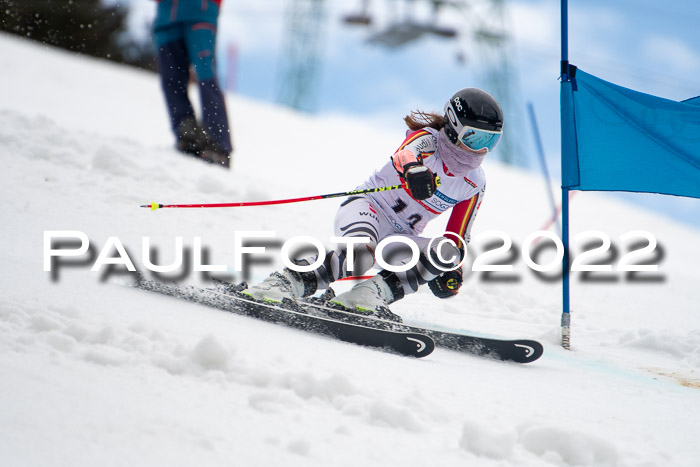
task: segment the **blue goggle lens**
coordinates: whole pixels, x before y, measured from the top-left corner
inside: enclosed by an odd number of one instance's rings
[[[465,127],[460,136],[460,140],[467,148],[474,150],[481,150],[479,149],[487,148],[489,152],[497,145],[503,133],[499,132],[487,131],[478,129],[471,127]]]

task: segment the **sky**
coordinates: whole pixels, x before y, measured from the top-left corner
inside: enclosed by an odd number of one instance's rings
[[[430,22],[432,17],[426,2],[384,1],[369,0],[368,5],[374,23],[369,27],[348,26],[341,21],[344,16],[361,10],[362,1],[325,1],[319,34],[318,63],[315,75],[316,90],[310,103],[314,113],[352,115],[401,134],[404,130],[402,117],[412,110],[440,111],[453,92],[464,87],[475,86],[488,90],[491,85],[485,77],[486,64],[504,56],[511,66],[510,85],[512,96],[506,109],[506,136],[514,149],[513,156],[519,165],[540,170],[531,124],[526,111],[529,102],[534,108],[550,172],[558,186],[560,149],[559,120],[560,2],[556,0],[506,0],[503,15],[494,14],[487,0],[476,0],[468,13],[445,9],[438,16],[437,24],[455,27],[459,32],[457,40],[427,36],[395,50],[368,42],[370,36],[387,28],[390,24],[411,19],[415,22]],[[683,100],[700,95],[700,36],[695,27],[700,21],[700,4],[695,0],[677,0],[661,3],[649,0],[573,1],[569,1],[569,60],[580,68],[603,79],[643,92],[675,100]],[[292,2],[283,0],[248,2],[224,0],[219,23],[218,56],[222,78],[232,92],[264,101],[278,102],[285,66],[289,61],[288,11]],[[667,212],[700,228],[700,200],[641,194],[619,194],[625,199]],[[509,45],[498,52],[488,52],[474,41],[474,31],[480,27],[492,28],[500,17],[510,38]],[[131,19],[134,30],[144,33],[154,14],[154,2],[133,2]],[[231,109],[232,120],[246,117]]]

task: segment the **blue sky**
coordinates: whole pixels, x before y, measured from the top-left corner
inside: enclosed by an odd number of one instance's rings
[[[348,27],[341,22],[342,15],[359,11],[361,0],[327,1],[325,8],[325,22],[321,26],[315,112],[323,114],[349,114],[402,134],[402,118],[410,109],[440,110],[454,90],[469,86],[489,87],[483,76],[484,65],[483,52],[472,40],[474,25],[483,23],[448,9],[439,16],[440,24],[453,26],[461,31],[459,40],[435,38],[420,39],[399,49],[388,49],[367,43],[370,33],[380,31],[392,21],[407,17],[404,1],[370,1],[370,10],[376,22],[371,28]],[[569,0],[569,57],[571,62],[590,73],[623,86],[670,99],[681,100],[700,95],[700,37],[696,27],[700,22],[700,3],[696,0],[675,0],[664,2],[645,0]],[[560,28],[558,0],[508,0],[506,4],[506,26],[511,38],[508,54],[514,71],[512,109],[506,109],[506,116],[511,115],[511,138],[521,162],[537,170],[536,154],[525,106],[529,101],[534,105],[551,174],[557,179],[559,172],[559,92]],[[285,43],[285,12],[290,2],[282,0],[247,2],[224,0],[219,27],[219,56],[222,75],[231,70],[236,92],[242,95],[267,101],[277,101]],[[641,194],[625,195],[627,199],[663,210],[700,227],[700,200]],[[133,20],[139,28],[152,18],[155,2],[135,2]],[[415,1],[411,16],[415,21],[428,20],[430,12]],[[479,6],[489,2],[474,0],[475,13],[485,16]],[[227,63],[229,48],[235,48],[237,60]],[[459,55],[467,59],[461,62],[455,58]]]

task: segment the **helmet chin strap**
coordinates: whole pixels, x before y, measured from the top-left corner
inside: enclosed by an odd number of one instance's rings
[[[438,132],[438,145],[437,150],[438,154],[450,171],[456,175],[464,176],[469,172],[478,168],[482,163],[485,156],[488,151],[484,150],[475,151],[453,144],[443,129]]]

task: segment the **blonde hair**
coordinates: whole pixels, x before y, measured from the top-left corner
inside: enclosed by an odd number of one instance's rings
[[[425,127],[430,127],[439,130],[444,127],[446,122],[444,116],[434,113],[429,113],[418,110],[412,112],[404,118],[404,121],[410,130],[414,131],[419,130]]]

